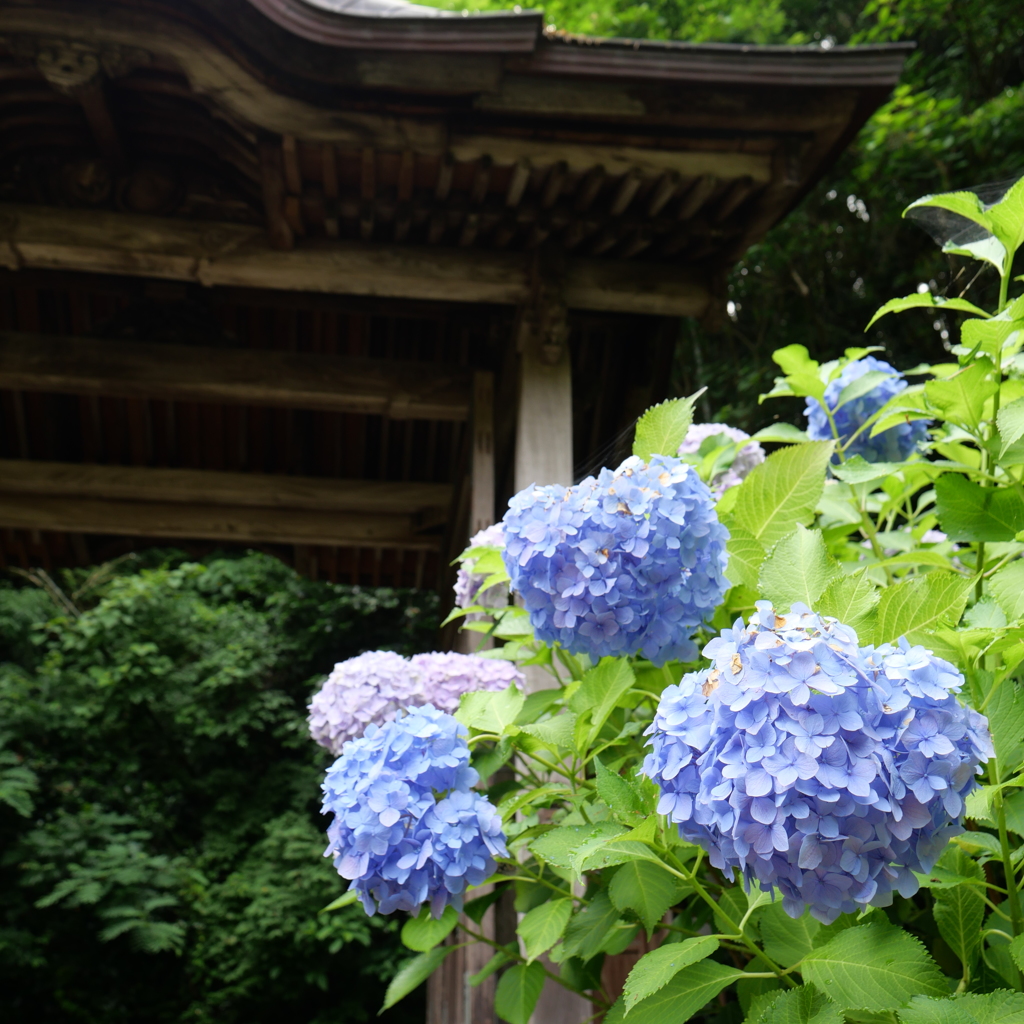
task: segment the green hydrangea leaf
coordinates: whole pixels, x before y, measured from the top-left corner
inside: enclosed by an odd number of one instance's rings
[[[965,300],[957,298],[946,299],[927,292],[923,294],[917,293],[907,296],[890,300],[878,309],[865,328],[865,332],[878,320],[883,316],[893,312],[898,312],[914,308],[939,308],[971,313],[977,316],[986,317],[990,315],[984,310]]]
[[[881,591],[875,633],[875,644],[894,642],[904,635],[913,642],[925,639],[929,630],[941,626],[954,625],[959,621],[974,581],[952,572],[935,571],[885,588]]]
[[[817,601],[828,585],[840,572],[839,566],[828,552],[821,532],[797,525],[796,529],[777,543],[762,565],[759,575],[759,591],[763,597],[773,602],[777,608],[787,611],[794,602],[802,602],[811,608],[816,608]]]
[[[743,977],[744,972],[707,960],[702,960],[685,968],[674,976],[667,984],[654,994],[634,1005],[627,1017],[624,998],[615,1003],[606,1015],[604,1024],[622,1024],[625,1019],[631,1024],[683,1024],[688,1020],[728,985]]]
[[[805,980],[813,983],[842,1009],[889,1010],[902,1006],[914,995],[944,996],[948,991],[940,971],[919,940],[904,930],[887,924],[872,923],[845,930],[825,945],[812,951],[804,960],[801,970]]]
[[[640,919],[648,933],[652,933],[665,914],[690,888],[660,864],[647,860],[631,860],[621,865],[615,873],[608,888],[609,898],[620,914],[631,910]]]
[[[960,1001],[949,998],[945,999],[917,996],[912,999],[909,1005],[899,1011],[899,1024],[979,1024],[977,1019]]]
[[[504,973],[499,981],[495,995],[495,1009],[498,1015],[509,1024],[528,1024],[541,993],[545,979],[544,967],[537,963],[524,964],[512,966]]]
[[[952,541],[971,541],[1002,542],[1013,541],[1018,531],[1024,529],[1024,502],[1013,489],[1000,487],[985,488],[957,473],[945,473],[935,481],[936,508],[941,528]]]
[[[843,1024],[843,1016],[835,1005],[813,985],[808,984],[780,993],[755,1020],[755,1024]]]
[[[549,949],[559,940],[571,917],[573,908],[572,900],[565,898],[555,898],[532,909],[521,920],[517,930],[524,943],[527,956],[531,962]]]
[[[667,401],[648,409],[637,422],[632,453],[647,462],[655,455],[663,455],[675,457],[693,420],[693,405],[704,389],[689,397]]]
[[[824,489],[825,473],[833,452],[833,442],[811,442],[781,449],[769,455],[764,463],[754,468],[741,485],[735,488],[736,498],[729,524],[744,530],[753,537],[767,550],[792,531],[796,524],[808,525],[812,520],[817,503]]]
[[[780,901],[765,909],[760,918],[760,928],[765,951],[772,959],[786,967],[795,965],[814,948],[815,939],[822,926],[807,910],[800,918],[794,919],[784,912]]]
[[[718,949],[719,940],[712,936],[698,936],[662,946],[644,955],[635,965],[627,978],[623,994],[626,1016],[635,1005],[661,989],[682,969],[705,958]]]
[[[455,945],[437,947],[405,962],[392,979],[387,989],[381,1011],[387,1010],[420,986],[450,954],[460,947]]]
[[[424,905],[417,916],[406,921],[402,928],[401,941],[407,948],[419,952],[426,952],[441,943],[457,926],[459,915],[452,906],[446,907],[441,917],[436,920],[431,915],[429,906]]]

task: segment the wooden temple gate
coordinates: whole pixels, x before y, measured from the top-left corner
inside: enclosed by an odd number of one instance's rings
[[[199,554],[232,543],[271,550],[310,576],[355,583],[447,587],[450,560],[516,490],[531,483],[569,483],[580,471],[621,458],[618,440],[641,409],[665,396],[680,317],[722,317],[725,273],[823,174],[896,82],[906,52],[901,47],[833,49],[672,44],[586,39],[545,32],[539,11],[464,16],[386,0],[0,0],[0,565],[54,567],[97,562],[140,546],[173,545]],[[493,1022],[493,982],[471,990],[464,979],[480,965],[471,952],[450,957],[430,996],[430,1024]],[[536,1024],[572,1024],[590,1015],[589,1003],[553,993],[535,1012]]]

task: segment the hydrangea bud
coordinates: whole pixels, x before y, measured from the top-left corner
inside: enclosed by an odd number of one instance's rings
[[[463,693],[479,690],[494,691],[505,689],[513,683],[523,684],[523,674],[509,661],[448,652],[439,652],[417,655],[409,660],[393,652],[373,651],[337,664],[310,703],[308,721],[311,739],[338,755],[346,741],[361,736],[370,724],[381,725],[394,719],[400,710],[430,704],[446,712],[456,711]]]
[[[950,838],[961,833],[965,799],[974,787],[980,764],[993,755],[986,719],[956,699],[964,677],[950,664],[903,639],[896,645],[858,647],[855,631],[795,603],[789,615],[779,615],[768,602],[759,602],[747,628],[740,619],[704,648],[713,665],[665,689],[653,724],[643,770],[662,790],[658,810],[679,826],[680,835],[708,851],[712,865],[724,870],[740,869],[747,885],[755,879],[763,890],[780,890],[785,911],[796,918],[807,908],[824,923],[867,906],[890,906],[894,890],[909,898],[919,888],[914,872],[930,872]]]
[[[861,425],[897,394],[906,388],[907,384],[898,371],[887,362],[868,356],[849,363],[837,378],[829,383],[825,390],[825,403],[835,421],[841,444],[853,436]],[[922,420],[898,424],[870,438],[871,428],[863,430],[845,451],[847,457],[859,455],[869,462],[902,461],[910,457],[927,438],[927,425]],[[825,409],[816,398],[807,397],[805,407],[808,423],[807,434],[813,440],[832,440],[834,435]],[[891,375],[875,385],[871,390],[836,409],[843,388],[871,371],[879,371]]]
[[[655,455],[648,465],[636,456],[626,460],[615,470],[603,469],[597,478],[589,477],[574,487],[532,486],[513,497],[504,519],[506,546],[503,556],[515,591],[520,594],[537,638],[546,643],[557,643],[570,652],[594,657],[642,654],[659,666],[669,659],[693,660],[697,651],[691,635],[709,620],[729,585],[725,578],[727,530],[718,520],[712,495],[693,468],[674,457]]]
[[[379,727],[371,724],[363,737],[347,742],[340,757],[326,773],[322,811],[335,815],[328,829],[329,846],[325,852],[343,878],[350,879],[368,916],[400,910],[415,913],[426,902],[437,919],[449,904],[460,911],[466,887],[480,884],[496,871],[495,857],[507,855],[500,818],[490,801],[472,789],[479,777],[470,766],[465,728],[452,717],[428,704]]]
[[[741,483],[755,466],[765,461],[765,453],[759,442],[750,440],[750,435],[740,429],[723,424],[711,423],[703,423],[690,425],[684,440],[677,451],[680,456],[697,454],[706,439],[716,437],[724,437],[735,443],[748,442],[738,449],[731,465],[726,469],[716,474],[711,481],[710,486],[716,497],[720,497],[725,491]]]
[[[463,609],[476,605],[489,608],[505,607],[508,603],[508,592],[504,586],[494,586],[481,593],[480,589],[487,575],[475,572],[476,558],[466,558],[461,562],[454,587],[456,606]],[[469,548],[488,547],[496,547],[500,548],[504,546],[504,534],[502,524],[498,523],[479,531],[470,539]]]

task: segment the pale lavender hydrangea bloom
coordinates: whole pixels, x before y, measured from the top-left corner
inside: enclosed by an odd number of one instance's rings
[[[650,733],[652,749],[642,769],[662,790],[658,811],[677,824],[683,837],[707,850],[713,865],[726,872],[739,868],[747,884],[756,879],[763,890],[781,890],[785,912],[796,918],[807,908],[824,923],[867,906],[890,906],[894,891],[911,897],[919,887],[915,874],[930,871],[951,837],[961,833],[966,800],[982,763],[994,755],[985,718],[955,698],[964,678],[953,665],[908,642],[860,648],[854,630],[795,603],[790,614],[780,616],[768,602],[759,602],[748,627],[739,620],[703,649],[714,665],[665,689]]]
[[[705,440],[712,437],[723,436],[736,443],[749,441],[738,450],[731,466],[714,477],[710,484],[712,492],[719,498],[727,490],[741,483],[754,467],[764,462],[766,457],[764,450],[757,441],[750,440],[750,435],[738,428],[716,423],[691,424],[685,438],[677,451],[680,456],[696,454]]]
[[[476,558],[467,558],[461,562],[454,587],[456,607],[465,608],[475,605],[491,608],[505,607],[508,603],[508,589],[502,586],[494,586],[480,594],[480,588],[486,576],[474,572]],[[470,539],[469,548],[484,547],[504,548],[504,533],[502,523],[497,523],[478,532]]]
[[[311,738],[337,755],[346,741],[361,736],[370,724],[381,726],[394,719],[400,710],[431,704],[448,713],[456,710],[462,693],[478,690],[501,690],[513,683],[523,684],[523,675],[511,662],[469,655],[439,652],[418,655],[409,660],[393,652],[376,651],[365,653],[337,665],[310,703],[308,720]]]
[[[329,845],[324,856],[331,856],[338,873],[351,881],[367,914],[389,914],[399,909],[414,914],[427,901],[435,919],[450,905],[461,911],[466,886],[478,885],[494,873],[496,856],[508,856],[499,815],[486,797],[472,789],[479,777],[470,766],[465,728],[452,717],[427,704],[380,727],[371,724],[363,737],[345,743],[343,753],[326,773],[322,812],[335,815],[328,829]]]
[[[514,684],[522,688],[525,682],[522,672],[510,661],[451,652],[434,652],[412,656],[410,666],[419,679],[420,703],[430,703],[444,711],[453,712],[458,708],[461,696],[466,692],[503,690]]]

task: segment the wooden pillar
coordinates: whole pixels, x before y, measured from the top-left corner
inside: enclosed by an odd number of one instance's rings
[[[570,485],[574,482],[573,467],[572,397],[571,368],[565,305],[562,299],[556,276],[549,269],[543,271],[544,279],[535,283],[533,305],[521,311],[517,341],[519,356],[519,397],[517,415],[515,460],[515,487],[517,491],[534,484]],[[530,1024],[580,1024],[592,1016],[593,1008],[590,1002],[551,982],[545,985]],[[527,688],[532,691],[553,685],[552,677],[540,668],[525,669]],[[557,973],[558,967],[546,961],[545,966]]]
[[[470,429],[472,430],[470,536],[495,523],[494,405],[494,374],[488,371],[476,371],[473,377],[473,391]]]

